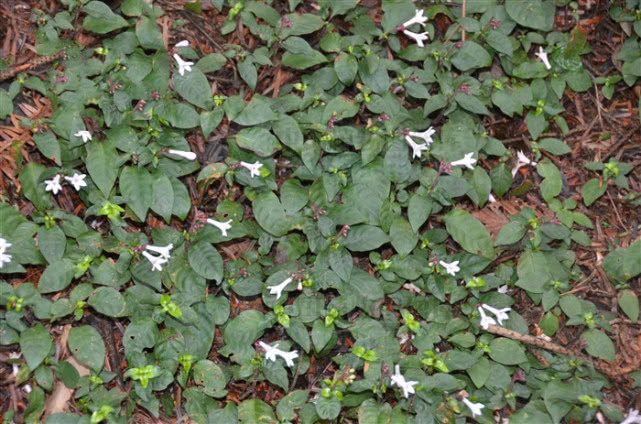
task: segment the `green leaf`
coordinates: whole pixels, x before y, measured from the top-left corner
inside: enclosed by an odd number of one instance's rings
[[[293,422],[297,416],[294,410],[295,409],[303,407],[309,396],[309,392],[306,390],[296,390],[289,393],[279,401],[276,410],[278,417],[281,421],[289,421]]]
[[[104,140],[100,142],[96,141],[87,143],[86,147],[87,151],[87,156],[85,162],[89,174],[96,185],[104,195],[108,197],[113,186],[117,178],[119,169],[120,158],[112,142],[108,140]]]
[[[537,114],[533,111],[529,111],[526,116],[526,122],[528,130],[535,141],[544,131],[547,127],[547,121],[546,121],[543,113]]]
[[[274,120],[276,116],[267,102],[257,97],[254,97],[251,102],[247,104],[241,112],[234,118],[232,120],[240,125],[247,126],[253,126]]]
[[[562,191],[562,178],[559,169],[551,162],[547,158],[538,163],[537,168],[538,173],[544,178],[540,186],[542,196],[548,203]]]
[[[297,179],[288,179],[280,186],[280,197],[283,206],[287,214],[294,214],[300,210],[308,203],[309,199],[308,189],[303,186]]]
[[[365,299],[374,300],[378,300],[383,298],[384,294],[382,287],[378,280],[366,272],[357,267],[353,267],[352,273],[349,285],[355,289],[357,294]]]
[[[238,407],[238,417],[241,423],[271,424],[278,423],[274,415],[272,408],[263,401],[259,399],[250,399],[242,402]]]
[[[499,232],[496,239],[496,245],[508,245],[513,244],[517,242],[522,239],[526,232],[526,226],[522,222],[518,221],[512,221],[502,227]]]
[[[393,182],[399,183],[408,179],[411,172],[411,164],[408,153],[408,146],[402,141],[396,140],[390,147],[385,155],[384,162],[386,176]]]
[[[49,264],[61,260],[64,256],[66,244],[66,237],[60,226],[55,226],[49,229],[43,226],[39,228],[37,237],[38,243],[38,247]]]
[[[299,37],[292,37],[280,43],[286,51],[283,55],[281,61],[282,65],[294,68],[295,69],[304,69],[326,62],[327,58],[321,53],[315,50],[303,39]]]
[[[256,87],[257,79],[258,75],[256,67],[252,60],[246,59],[238,62],[237,66],[239,74],[242,78],[253,91]]]
[[[92,1],[83,6],[83,10],[87,15],[83,22],[83,28],[96,33],[103,34],[128,26],[127,20],[112,12],[109,6],[100,1]]]
[[[144,222],[146,219],[147,212],[151,205],[152,201],[152,178],[148,171],[142,167],[127,166],[122,171],[119,181],[120,190],[129,207],[136,215],[140,221]]]
[[[410,198],[408,208],[408,218],[413,231],[417,233],[422,225],[425,223],[430,215],[432,207],[432,199],[426,194],[417,192]]]
[[[79,362],[87,366],[94,371],[98,371],[102,369],[105,357],[105,346],[102,338],[96,329],[88,325],[72,328],[69,333],[68,343],[70,351]]]
[[[298,344],[306,351],[304,352],[309,352],[311,346],[311,342],[309,334],[307,329],[303,323],[299,319],[295,318],[290,318],[290,326],[286,330],[287,334]]]
[[[177,71],[173,73],[173,77],[172,77],[174,89],[186,100],[194,105],[207,110],[211,109],[213,104],[211,89],[208,81],[206,77],[200,69],[194,67],[191,72],[186,72],[181,76]]]
[[[534,293],[542,293],[544,284],[552,279],[547,261],[543,253],[530,250],[525,250],[519,259],[519,262],[517,268],[517,272],[519,279],[517,282],[517,286]]]
[[[512,56],[513,50],[512,42],[508,36],[497,30],[491,30],[485,37],[488,44],[494,49],[509,56]]]
[[[367,225],[359,225],[351,228],[349,231],[347,237],[340,242],[344,247],[352,251],[363,252],[376,249],[385,243],[390,242],[387,234],[378,227]]]
[[[592,178],[583,186],[581,192],[584,203],[588,208],[592,204],[606,192],[607,188],[607,183],[603,183],[600,178]]]
[[[302,14],[293,13],[284,16],[283,18],[288,20],[292,24],[289,26],[284,26],[281,31],[281,39],[283,40],[288,37],[308,34],[317,31],[325,25],[324,19],[320,16],[308,13]]]
[[[40,181],[42,173],[46,170],[43,166],[35,162],[30,162],[24,166],[19,177],[22,187],[21,192],[27,199],[31,201],[36,208],[40,211],[51,208],[52,203],[49,193],[45,191],[45,183]]]
[[[174,206],[174,192],[172,182],[167,176],[159,172],[157,172],[152,175],[153,180],[152,185],[152,189],[151,202],[150,206],[153,211],[164,218],[165,222],[169,225]]]
[[[209,243],[205,241],[201,241],[189,247],[188,254],[188,260],[190,265],[195,272],[206,279],[213,280],[219,282],[222,280],[223,272],[223,263],[222,258],[216,249]]]
[[[281,142],[296,152],[301,153],[303,147],[304,139],[303,135],[296,120],[288,115],[284,115],[277,121],[273,123],[272,128],[274,132]]]
[[[325,347],[332,337],[334,330],[334,325],[326,326],[323,320],[317,319],[313,324],[311,336],[315,351],[319,352]]]
[[[217,128],[220,124],[224,116],[224,109],[220,107],[216,107],[213,111],[205,111],[201,112],[200,117],[200,124],[204,137],[208,138],[212,131]]]
[[[172,209],[172,214],[177,217],[184,221],[188,214],[191,207],[191,199],[189,193],[186,188],[182,182],[176,178],[171,178],[170,181],[172,185],[173,196],[174,198]],[[153,192],[152,195],[152,208],[154,207],[153,202]]]
[[[144,16],[137,22],[135,32],[141,46],[145,49],[164,50],[164,44],[161,31],[154,19]]]
[[[492,182],[492,188],[497,195],[501,197],[509,190],[513,182],[513,178],[510,170],[505,164],[501,163],[490,171],[490,178]]]
[[[220,70],[227,62],[227,58],[223,55],[219,53],[212,53],[206,56],[205,56],[199,60],[195,66],[199,69],[204,73],[213,72]]]
[[[344,85],[348,86],[352,84],[356,76],[358,69],[358,64],[356,58],[352,55],[346,52],[342,52],[334,59],[334,68],[337,75],[339,79]]]
[[[276,137],[264,128],[251,128],[243,129],[236,134],[236,142],[240,148],[249,150],[261,157],[266,157],[270,156],[282,148]]]
[[[253,202],[253,212],[257,222],[264,230],[276,236],[280,236],[286,234],[290,226],[283,207],[278,198],[272,191],[260,193]]]
[[[527,361],[524,349],[520,344],[513,340],[501,337],[500,337],[493,340],[490,344],[490,358],[497,362],[504,365],[516,365]]]
[[[61,150],[60,145],[55,135],[50,131],[44,131],[46,132],[37,133],[33,134],[33,139],[41,153],[46,157],[55,162],[59,167],[61,164]]]
[[[111,287],[98,287],[88,299],[88,304],[94,308],[98,312],[104,315],[112,317],[117,317],[122,316],[126,309],[125,299],[117,290]]]
[[[586,352],[592,356],[611,361],[616,361],[615,347],[612,341],[603,331],[595,329],[591,329],[584,332],[581,337],[586,341]]]
[[[490,66],[492,62],[492,59],[489,53],[480,45],[473,41],[464,41],[462,47],[456,51],[452,57],[451,61],[454,66],[463,72],[474,69]]]
[[[446,227],[448,232],[456,242],[460,244],[466,251],[489,259],[493,259],[495,254],[492,240],[489,233],[482,223],[465,210],[460,209],[456,209],[446,214],[445,219]]]
[[[209,396],[216,397],[222,397],[226,395],[225,387],[227,383],[227,379],[221,367],[211,361],[206,359],[202,359],[193,366],[193,377],[195,385],[203,386],[202,391]]]
[[[34,326],[23,331],[20,336],[20,349],[26,361],[28,366],[31,370],[35,370],[43,361],[48,354],[53,343],[51,337],[46,329],[42,324],[39,323]]]
[[[571,148],[567,144],[560,140],[556,138],[543,138],[538,143],[538,148],[545,150],[555,155],[563,155],[571,152]]]
[[[489,112],[485,105],[479,100],[479,98],[473,95],[468,95],[461,92],[456,94],[454,98],[457,103],[464,109],[479,115],[489,115]]]
[[[348,281],[350,278],[353,265],[352,255],[343,247],[338,247],[337,249],[333,248],[330,248],[329,253],[329,263],[332,270],[344,281]]]
[[[394,247],[401,258],[407,256],[415,247],[418,241],[418,237],[415,233],[407,220],[401,216],[397,216],[392,223],[390,230],[390,238],[392,246]]]
[[[631,290],[627,289],[621,291],[618,296],[618,305],[628,317],[631,321],[637,322],[639,317],[639,301],[637,295]]]
[[[321,419],[328,420],[333,420],[337,418],[340,413],[341,409],[341,402],[334,396],[327,398],[320,396],[316,401],[316,411]]]
[[[519,24],[525,27],[548,32],[553,29],[554,19],[556,10],[554,0],[548,0],[544,1],[538,0],[506,0],[505,8],[510,18],[511,18]]]
[[[40,278],[38,286],[40,293],[51,293],[63,290],[70,284],[73,278],[75,266],[69,259],[62,259],[61,260],[51,263],[44,271]]]

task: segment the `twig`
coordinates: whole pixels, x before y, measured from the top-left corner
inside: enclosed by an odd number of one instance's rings
[[[296,384],[298,376],[299,376],[299,372],[302,361],[302,358],[300,358],[297,362],[297,363],[292,381],[289,388],[289,390],[290,394],[293,390]]]
[[[467,0],[462,0],[462,17],[465,18],[466,16],[466,4]],[[466,39],[466,35],[465,31],[463,27],[461,27],[461,36],[463,41],[467,40]]]

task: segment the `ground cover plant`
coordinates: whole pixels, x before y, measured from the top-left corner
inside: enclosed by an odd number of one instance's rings
[[[641,270],[639,225],[641,142],[641,1],[494,0],[426,1],[392,0],[124,1],[68,0],[16,3],[22,7],[2,5],[5,22],[0,77],[0,388],[3,422],[88,423],[523,423],[638,423],[641,354],[638,294]]]

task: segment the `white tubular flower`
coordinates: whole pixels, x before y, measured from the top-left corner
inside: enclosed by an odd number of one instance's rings
[[[402,27],[405,28],[410,26],[414,24],[418,24],[424,27],[425,27],[425,22],[427,22],[428,18],[424,16],[423,17],[424,11],[423,9],[416,9],[415,12],[415,16],[413,17],[409,20],[402,24]]]
[[[82,174],[76,173],[74,171],[74,175],[71,177],[65,176],[64,179],[70,183],[74,188],[78,192],[82,187],[86,187],[87,185],[85,181],[83,180],[86,178],[86,174]]]
[[[412,138],[409,135],[404,137],[406,141],[412,149],[413,151],[412,158],[421,157],[423,151],[427,151],[429,146],[426,143],[422,144],[418,144],[414,142]]]
[[[2,249],[0,249],[0,268],[2,268],[5,262],[7,264],[11,262],[12,257],[13,256],[6,253],[6,250]]]
[[[28,394],[32,391],[32,388],[30,384],[25,384],[23,387],[24,392]]]
[[[551,65],[549,61],[547,51],[546,53],[540,45],[538,50],[539,51],[534,54],[542,61],[548,71],[551,69]]]
[[[176,48],[185,47],[189,47],[190,44],[188,40],[183,40],[174,45]]]
[[[142,254],[144,257],[148,259],[152,266],[152,271],[162,271],[162,265],[166,263],[167,263],[167,259],[161,256],[157,256],[157,257],[152,255],[148,252],[143,250]]]
[[[391,375],[391,386],[395,385],[399,387],[403,392],[403,397],[408,398],[410,394],[414,394],[415,392],[414,386],[418,384],[418,381],[407,381],[404,376],[400,372],[400,368],[399,364],[395,364],[395,374]]]
[[[53,179],[44,181],[46,185],[45,190],[48,191],[52,191],[55,196],[59,191],[62,191],[62,186],[60,183],[61,174],[56,174]]]
[[[277,348],[278,344],[277,342],[273,347],[259,340],[259,344],[265,351],[265,358],[275,362],[278,356],[284,359],[288,367],[292,367],[294,364],[293,360],[299,356],[296,350],[290,351],[289,352],[281,350]]]
[[[512,176],[514,177],[518,171],[522,166],[529,165],[536,166],[536,162],[531,160],[521,151],[517,151],[517,155],[518,161],[516,165],[512,170]]]
[[[432,144],[433,142],[432,135],[436,133],[436,131],[432,128],[434,127],[429,127],[428,129],[422,132],[408,132],[409,136],[415,137],[422,138],[428,146]]]
[[[21,353],[17,352],[10,352],[9,355],[9,359],[12,360],[19,359],[21,355]],[[12,364],[12,374],[15,378],[19,373],[19,367],[16,363]],[[0,263],[0,268],[1,266],[1,261]]]
[[[428,40],[429,36],[427,32],[419,33],[415,33],[408,30],[403,30],[403,33],[407,36],[413,39],[414,39],[418,46],[422,48],[424,45],[423,41]]]
[[[250,177],[252,178],[255,176],[260,176],[260,172],[259,169],[263,167],[263,164],[258,161],[257,161],[253,164],[248,163],[241,160],[240,165],[250,171]]]
[[[481,320],[479,325],[484,329],[487,330],[489,325],[496,325],[496,321],[492,318],[486,315],[482,307],[478,306],[480,307],[477,308],[481,316]]]
[[[466,398],[463,398],[462,401],[470,410],[472,412],[472,416],[474,417],[482,415],[482,409],[486,406],[481,403],[474,403],[470,401]]]
[[[497,292],[502,294],[506,294],[508,290],[508,285],[503,285],[497,289]]]
[[[272,295],[276,295],[277,299],[279,299],[282,293],[282,292],[286,287],[288,285],[293,281],[293,277],[290,277],[285,280],[279,284],[275,286],[268,286],[269,292]]]
[[[167,153],[174,155],[179,156],[187,160],[192,160],[192,161],[196,159],[196,154],[190,151],[184,151],[171,149],[167,149]]]
[[[84,143],[85,143],[88,141],[92,140],[92,135],[89,131],[83,130],[81,130],[74,134],[74,136],[79,137],[81,137]]]
[[[185,71],[190,72],[192,71],[192,65],[194,65],[194,63],[189,61],[185,61],[177,54],[172,55],[178,64],[179,68],[178,73],[182,76],[184,75]]]
[[[210,218],[211,219],[207,219],[207,223],[216,227],[219,229],[224,237],[227,237],[227,230],[231,229],[232,227],[231,223],[232,221],[231,219],[225,222],[220,222]]]
[[[450,163],[451,166],[464,166],[468,168],[469,169],[474,169],[473,165],[477,162],[477,160],[473,158],[473,152],[472,152],[465,154],[464,158]]]
[[[443,261],[439,261],[439,264],[444,267],[447,273],[452,276],[455,276],[458,271],[460,271],[460,269],[458,265],[460,261],[455,261],[451,263],[447,263]]]
[[[5,252],[6,250],[7,249],[13,245],[10,243],[5,239],[1,237],[0,238],[0,252]]]
[[[486,304],[483,304],[482,307],[493,314],[494,314],[499,325],[503,325],[503,321],[509,319],[509,315],[508,314],[511,310],[511,308],[506,308],[498,309],[490,306]]]
[[[172,248],[173,250],[174,245],[170,243],[169,245],[162,247],[163,246],[147,245],[146,244],[145,249],[159,254],[161,258],[164,258],[165,260],[169,260],[171,256],[170,257],[170,252]]]
[[[630,409],[627,416],[625,418],[620,424],[641,424],[641,415],[639,415],[639,411],[636,409]]]
[[[489,193],[488,197],[488,201],[491,203],[495,203],[496,202],[496,198],[494,197],[492,193]]]

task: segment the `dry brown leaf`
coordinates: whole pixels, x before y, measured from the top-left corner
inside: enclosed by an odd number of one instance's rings
[[[492,239],[496,239],[496,237],[501,228],[509,222],[509,219],[501,212],[497,210],[490,210],[489,208],[485,208],[478,211],[473,211],[472,215],[477,219],[484,225],[491,235]]]
[[[73,389],[69,389],[62,381],[58,381],[55,385],[53,390],[51,394],[47,399],[45,403],[45,407],[43,419],[43,423],[49,415],[57,413],[65,412],[73,393]]]

